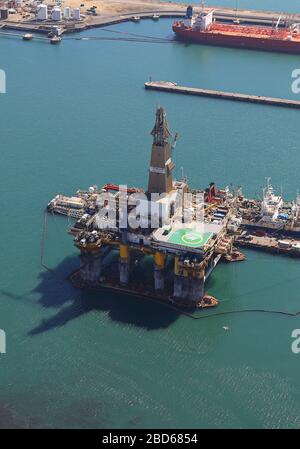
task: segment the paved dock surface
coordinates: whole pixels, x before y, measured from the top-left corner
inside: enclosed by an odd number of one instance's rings
[[[251,95],[239,93],[219,91],[217,90],[212,90],[182,86],[178,85],[174,83],[166,81],[158,81],[154,82],[150,81],[145,83],[145,88],[151,90],[162,91],[180,94],[208,97],[219,99],[252,103],[256,103],[269,105],[276,106],[294,108],[300,109],[300,101],[297,101],[285,99]]]
[[[136,3],[124,2],[124,10],[118,14],[100,14],[96,16],[89,16],[83,21],[73,23],[62,21],[59,24],[65,33],[80,31],[96,27],[101,27],[129,21],[131,20],[132,16],[138,16],[142,19],[151,19],[154,14],[158,15],[162,18],[179,18],[185,16],[187,4],[185,5],[174,3],[169,4],[156,2],[150,3],[141,1],[140,4]],[[300,23],[300,14],[289,15],[270,11],[240,10],[237,11],[230,8],[210,7],[205,9],[206,11],[215,10],[214,15],[218,21],[232,21],[238,18],[241,24],[253,24],[270,25],[274,24],[281,18],[278,26],[285,26],[289,19],[294,23]],[[57,22],[48,22],[44,24],[36,21],[30,21],[18,22],[11,20],[7,20],[2,23],[3,28],[16,30],[46,33],[53,24],[57,24]],[[200,7],[196,6],[193,13],[199,13]]]

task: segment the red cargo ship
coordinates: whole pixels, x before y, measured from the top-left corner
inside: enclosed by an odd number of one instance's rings
[[[172,27],[174,32],[179,39],[198,43],[208,45],[231,47],[260,50],[300,54],[300,35],[297,23],[287,28],[279,28],[280,17],[275,27],[247,26],[232,24],[224,24],[216,23],[213,18],[213,11],[206,13],[202,11],[196,18],[191,16],[184,20],[175,22]]]

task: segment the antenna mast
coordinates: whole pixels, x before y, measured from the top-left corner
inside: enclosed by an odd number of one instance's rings
[[[204,12],[205,1],[203,0],[201,0],[201,13],[205,13]]]

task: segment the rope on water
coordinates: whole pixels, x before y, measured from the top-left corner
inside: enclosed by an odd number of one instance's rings
[[[293,312],[289,312],[277,310],[263,309],[236,309],[238,310],[233,310],[221,312],[213,313],[208,315],[200,316],[195,316],[186,312],[180,312],[183,314],[191,318],[196,320],[213,317],[220,316],[235,314],[250,313],[259,313],[272,314],[276,314],[286,316],[295,317],[300,315],[300,311]]]
[[[44,217],[42,233],[41,248],[41,259],[40,257],[42,267],[48,270],[49,269],[44,263],[45,247],[47,236],[47,228],[48,230],[47,221],[47,211],[44,212]]]
[[[95,41],[115,41],[120,42],[118,41],[129,42],[152,43],[175,43],[174,39],[161,38],[153,37],[132,37],[128,36],[118,37],[96,36],[82,36],[78,37],[65,37],[64,40],[68,40]]]
[[[42,232],[41,247],[40,262],[42,267],[49,272],[61,282],[65,283],[66,279],[58,275],[56,271],[52,268],[49,267],[44,263],[45,251],[46,242],[48,234],[48,213],[46,209],[44,213],[43,227]]]

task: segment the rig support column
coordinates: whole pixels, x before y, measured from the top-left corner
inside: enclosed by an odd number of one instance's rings
[[[130,258],[129,249],[128,245],[122,243],[121,245],[120,243],[120,250],[119,269],[120,283],[124,285],[128,284],[129,280],[130,262]]]
[[[164,253],[158,252],[156,252],[154,256],[154,286],[156,291],[163,291],[164,289],[164,275],[165,261],[166,257]]]
[[[174,298],[184,303],[194,305],[202,299],[204,295],[204,276],[205,268],[201,267],[201,263],[197,266],[191,265],[182,261],[180,261],[178,256],[175,257],[174,278],[174,287],[173,294]]]
[[[80,258],[80,275],[83,281],[92,283],[96,283],[101,275],[102,269],[102,262],[103,256],[102,251],[81,251]]]

